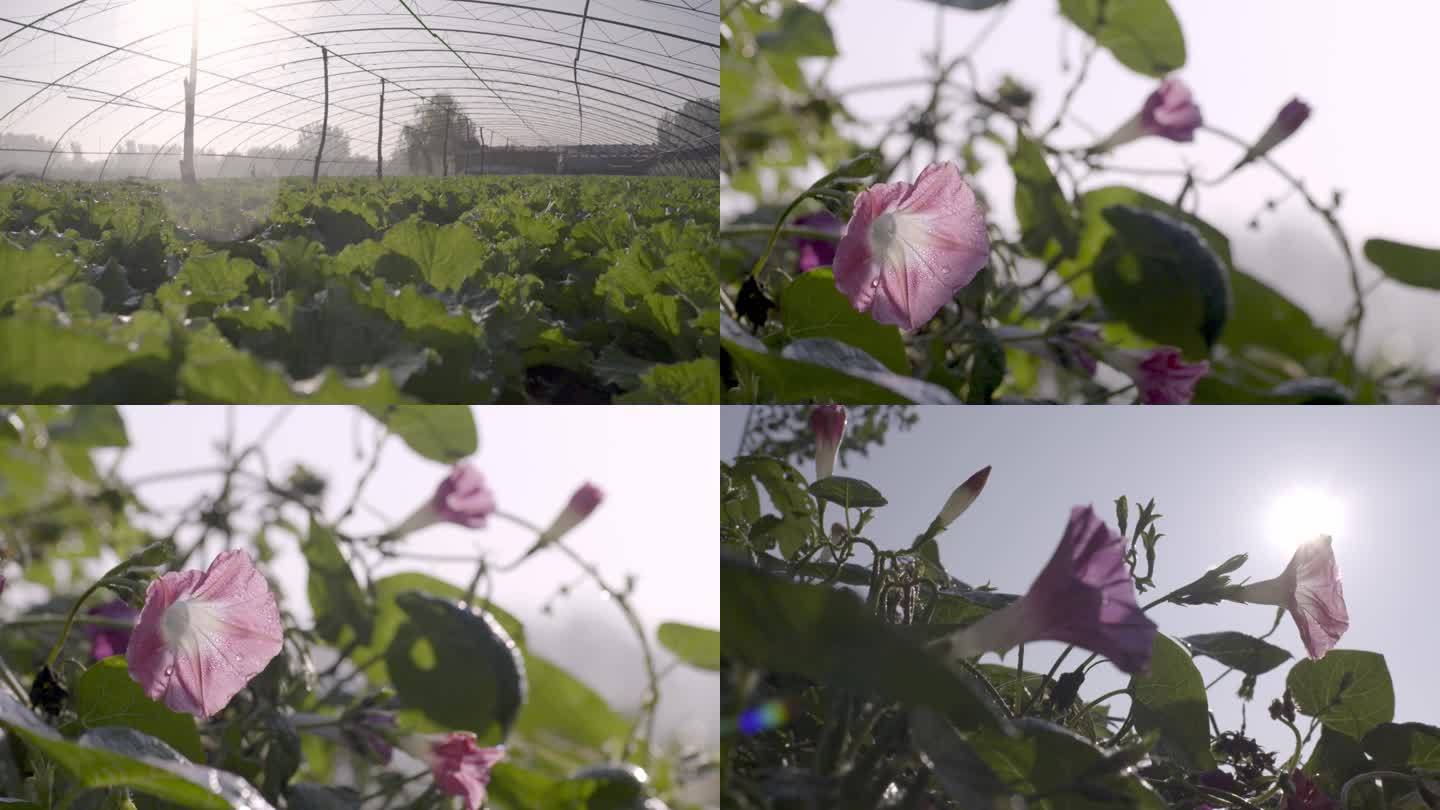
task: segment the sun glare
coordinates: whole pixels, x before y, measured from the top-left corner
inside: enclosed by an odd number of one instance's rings
[[[1272,503],[1267,518],[1266,535],[1273,541],[1287,547],[1292,547],[1323,534],[1335,537],[1342,533],[1344,516],[1343,504],[1330,492],[1314,487],[1298,487],[1282,493]]]

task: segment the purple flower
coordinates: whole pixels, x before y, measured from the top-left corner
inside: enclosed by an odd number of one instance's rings
[[[1181,80],[1172,77],[1164,79],[1159,87],[1149,95],[1138,112],[1101,143],[1091,148],[1091,152],[1104,152],[1146,136],[1156,136],[1179,142],[1191,142],[1194,138],[1194,133],[1204,122],[1199,108],[1193,101],[1190,88]]]
[[[1193,399],[1197,383],[1209,370],[1209,362],[1185,363],[1180,351],[1173,347],[1163,346],[1147,351],[1118,350],[1106,356],[1106,362],[1130,376],[1134,380],[1141,404],[1158,405],[1187,404]]]
[[[1045,640],[1069,643],[1102,654],[1121,670],[1135,675],[1148,667],[1157,628],[1138,607],[1135,590],[1124,557],[1124,541],[1087,506],[1073,509],[1065,531],[1054,554],[1023,598],[948,636],[951,656],[968,658],[990,651],[1003,652],[1022,643]]]
[[[394,748],[390,738],[397,729],[397,721],[392,713],[374,709],[363,709],[352,716],[342,727],[346,740],[354,751],[381,765],[389,764]]]
[[[924,325],[983,269],[988,262],[989,244],[984,214],[975,195],[952,162],[933,164],[920,173],[914,184],[902,182],[875,185],[857,195],[853,215],[838,246],[834,260],[835,284],[858,312],[868,312],[877,322],[914,330]]]
[[[97,661],[116,655],[122,655],[126,653],[133,631],[133,624],[140,613],[122,601],[114,600],[97,606],[87,611],[87,615],[131,622],[132,628],[122,628],[92,625],[85,625],[82,630],[92,643],[91,657]]]
[[[836,240],[814,239],[801,237],[793,240],[798,253],[796,271],[803,273],[818,267],[833,265],[836,253]],[[828,210],[822,210],[794,219],[795,225],[815,230],[831,232],[838,237],[843,233],[844,224]]]
[[[435,786],[442,792],[452,796],[461,797],[467,810],[478,810],[484,805],[493,767],[506,757],[504,746],[482,747],[478,745],[476,736],[469,732],[451,732],[447,734],[417,735],[403,742],[405,749],[430,767]]]
[[[1291,613],[1308,654],[1313,659],[1320,659],[1334,647],[1349,625],[1348,611],[1345,603],[1339,568],[1333,550],[1331,536],[1321,536],[1300,546],[1280,576],[1269,580],[1240,586],[1227,597],[1234,601],[1274,605],[1286,608]]]
[[[548,543],[558,539],[572,530],[587,518],[603,501],[603,491],[593,484],[586,482],[573,493],[565,508],[545,531],[542,536],[542,542]]]
[[[484,528],[487,518],[496,511],[496,501],[481,472],[472,465],[463,462],[455,465],[447,476],[437,487],[432,497],[401,524],[388,533],[393,536],[404,535],[440,522],[449,522],[470,528]]]
[[[846,429],[847,413],[844,405],[832,404],[814,406],[810,415],[810,424],[816,440],[816,481],[829,477],[833,474],[835,459]]]

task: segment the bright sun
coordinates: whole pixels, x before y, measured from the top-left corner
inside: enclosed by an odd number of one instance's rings
[[[1284,492],[1273,501],[1267,516],[1266,534],[1271,540],[1287,547],[1293,547],[1323,534],[1335,537],[1343,532],[1344,509],[1341,501],[1330,492],[1314,487],[1298,487]]]

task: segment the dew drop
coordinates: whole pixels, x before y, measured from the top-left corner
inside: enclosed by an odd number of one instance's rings
[[[167,667],[164,672],[165,676],[169,676],[173,674],[173,668]]]
[[[880,282],[876,279],[872,281],[870,286],[873,288],[878,288]]]

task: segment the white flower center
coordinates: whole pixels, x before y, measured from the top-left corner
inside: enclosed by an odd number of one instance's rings
[[[871,224],[869,234],[872,253],[878,261],[889,267],[905,266],[905,249],[919,250],[929,243],[929,229],[925,218],[911,214],[888,212],[876,218]]]
[[[169,647],[179,647],[182,639],[198,636],[211,636],[220,629],[221,623],[212,605],[208,603],[182,599],[176,601],[166,609],[162,617],[162,636]]]

